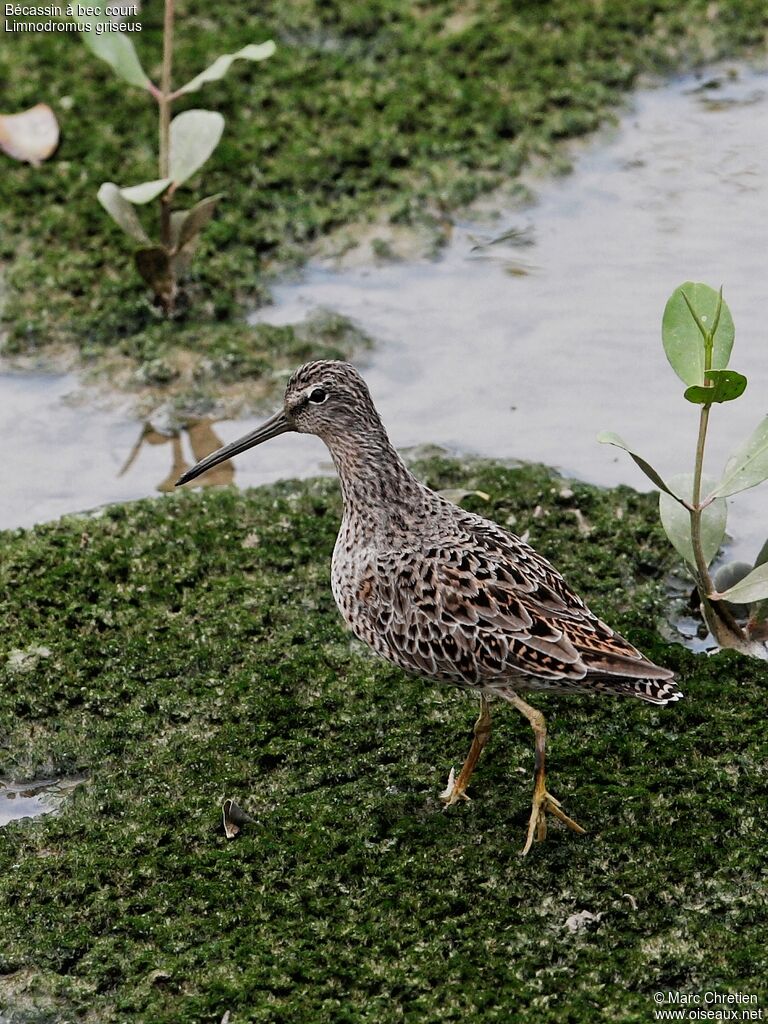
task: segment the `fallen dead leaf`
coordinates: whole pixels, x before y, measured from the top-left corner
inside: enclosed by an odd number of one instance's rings
[[[222,807],[223,826],[227,839],[234,839],[239,833],[243,825],[254,822],[254,819],[245,812],[232,800],[228,798],[224,800]]]
[[[40,103],[28,110],[15,114],[0,115],[0,147],[14,159],[37,166],[54,152],[59,143],[59,126],[53,110],[46,104]]]

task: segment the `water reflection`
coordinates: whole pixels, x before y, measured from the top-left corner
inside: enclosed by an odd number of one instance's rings
[[[24,818],[31,818],[55,812],[72,792],[86,780],[82,777],[73,777],[50,780],[38,780],[26,783],[0,782],[0,827]]]
[[[214,429],[214,420],[207,418],[187,421],[179,430],[169,431],[163,430],[150,423],[145,423],[137,440],[117,476],[124,477],[131,469],[145,445],[156,446],[168,445],[170,449],[171,466],[167,475],[154,489],[163,493],[173,491],[177,480],[193,464],[186,460],[183,447],[183,439],[185,434],[196,463],[222,446],[223,442]],[[205,487],[233,484],[235,472],[234,463],[230,460],[212,468],[198,478],[194,485]]]

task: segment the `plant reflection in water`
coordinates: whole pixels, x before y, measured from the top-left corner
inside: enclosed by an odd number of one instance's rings
[[[168,475],[156,486],[156,490],[163,493],[173,491],[176,481],[191,465],[186,459],[184,453],[183,438],[186,433],[196,463],[223,445],[214,428],[215,421],[211,419],[188,420],[177,430],[164,432],[150,423],[145,423],[138,439],[118,475],[122,477],[129,472],[144,445],[170,445],[171,465]],[[201,476],[198,481],[199,485],[205,487],[231,484],[234,480],[235,468],[230,460],[213,468]]]

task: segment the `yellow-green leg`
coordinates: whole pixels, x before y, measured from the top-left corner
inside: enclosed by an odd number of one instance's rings
[[[465,793],[481,753],[491,734],[491,719],[489,705],[485,697],[481,692],[480,699],[480,713],[473,730],[473,740],[468,755],[457,779],[452,768],[446,790],[440,796],[447,808],[460,800],[471,800]]]
[[[533,729],[535,737],[535,776],[531,815],[525,845],[521,852],[523,856],[528,853],[534,840],[541,841],[546,838],[547,830],[546,813],[551,813],[569,828],[580,834],[585,834],[585,830],[562,811],[560,802],[546,790],[545,777],[546,723],[542,713],[528,704],[514,692],[503,694],[529,721]]]

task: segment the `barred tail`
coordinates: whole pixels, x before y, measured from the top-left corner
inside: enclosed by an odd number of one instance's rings
[[[683,694],[672,677],[665,679],[640,679],[626,680],[616,686],[615,692],[624,695],[633,696],[652,704],[662,706],[676,702],[683,698]]]

